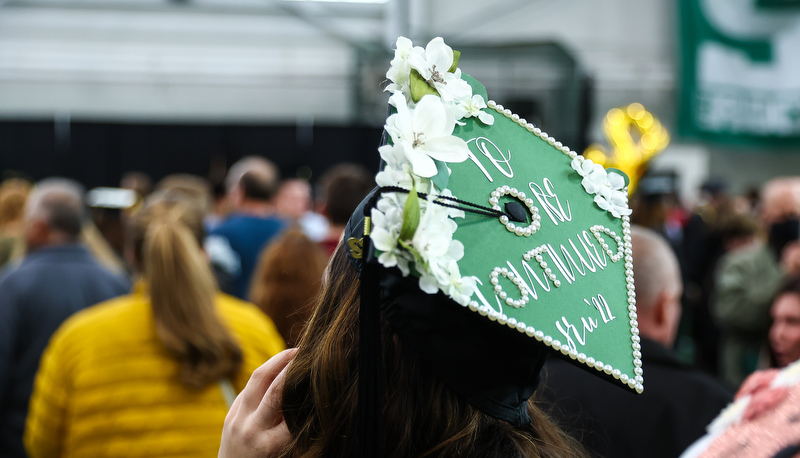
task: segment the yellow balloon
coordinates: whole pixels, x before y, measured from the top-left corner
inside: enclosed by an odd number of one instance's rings
[[[641,176],[646,170],[648,162],[667,147],[670,140],[669,134],[656,117],[649,113],[640,103],[633,103],[625,107],[610,109],[604,120],[604,133],[608,143],[608,148],[598,144],[591,144],[583,153],[584,157],[607,168],[614,167],[626,173],[630,180],[628,190],[631,194],[635,189]]]

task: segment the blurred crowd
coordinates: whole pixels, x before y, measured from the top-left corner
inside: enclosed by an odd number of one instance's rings
[[[790,293],[800,271],[800,177],[783,177],[774,179],[742,195],[731,195],[722,180],[711,180],[702,185],[699,202],[692,208],[684,208],[674,190],[674,185],[663,185],[664,181],[674,180],[675,176],[654,176],[645,178],[632,200],[633,222],[662,234],[671,246],[678,260],[683,284],[681,321],[676,347],[683,360],[723,380],[731,387],[738,387],[750,373],[759,368],[783,366],[800,358],[800,334],[791,335],[792,319],[784,315],[778,301],[784,292]],[[800,333],[800,307],[796,319]]]
[[[324,271],[356,206],[375,185],[373,174],[354,164],[335,165],[314,183],[294,178],[281,180],[276,166],[262,157],[246,157],[231,166],[224,180],[214,183],[202,177],[182,174],[166,176],[154,184],[145,173],[127,172],[117,187],[86,190],[70,179],[50,178],[34,183],[21,178],[7,178],[0,187],[0,456],[94,456],[216,455],[223,421],[235,394],[242,390],[253,370],[282,349],[296,345],[323,285]],[[707,423],[733,399],[733,391],[757,369],[785,367],[800,358],[800,177],[777,178],[742,196],[729,193],[723,181],[705,182],[699,202],[687,209],[675,193],[674,176],[645,176],[632,198],[636,279],[646,368],[655,378],[643,397],[649,409],[669,405],[678,429],[662,424],[648,425],[666,438],[663,456],[674,456],[703,434]],[[610,399],[615,395],[587,380],[569,387],[580,376],[548,363],[541,392],[557,407],[549,412],[562,427],[584,437],[583,444],[600,456],[618,456],[631,450],[615,448],[630,428],[616,428],[608,407],[593,412],[577,393]],[[597,417],[575,425],[569,422],[588,412]],[[700,394],[680,396],[676,387]],[[618,416],[642,415],[634,409]]]
[[[84,190],[81,184],[65,178],[49,178],[36,183],[13,177],[0,183],[0,451],[0,456],[216,456],[224,415],[255,369],[284,348],[295,346],[322,285],[323,272],[353,210],[375,185],[373,174],[354,164],[337,164],[317,180],[315,193],[307,180],[281,180],[276,166],[262,157],[247,157],[232,165],[223,183],[213,183],[203,177],[181,174],[166,176],[155,184],[143,172],[126,173],[117,187]]]

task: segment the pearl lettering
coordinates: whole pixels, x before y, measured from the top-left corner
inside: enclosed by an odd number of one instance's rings
[[[589,231],[584,230],[576,235],[586,255],[585,258],[571,238],[567,245],[560,244],[558,249],[549,244],[543,245],[535,249],[535,253],[527,252],[520,265],[523,276],[511,261],[506,261],[507,268],[519,282],[518,288],[526,290],[533,300],[538,300],[540,291],[549,292],[562,284],[556,273],[557,271],[570,284],[574,283],[578,277],[576,273],[584,277],[590,272],[597,272],[598,268],[602,271],[608,263],[604,250],[597,250],[596,240],[589,236]],[[602,294],[586,303],[591,305],[599,311],[605,324],[615,318]],[[503,305],[508,297],[499,297],[499,293],[495,293],[497,305],[490,304],[478,289],[476,293],[479,302],[494,310],[502,313]],[[480,285],[484,285],[477,277],[473,277]],[[526,302],[518,307],[525,307]],[[547,267],[552,263],[553,269]],[[620,259],[611,260],[616,263]],[[541,259],[541,263],[534,259]],[[566,247],[571,247],[571,251]]]

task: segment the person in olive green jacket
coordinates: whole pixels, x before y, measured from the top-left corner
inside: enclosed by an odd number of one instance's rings
[[[179,200],[171,200],[162,196],[137,215],[132,226],[132,245],[136,264],[140,265],[143,277],[132,294],[91,307],[73,316],[57,331],[44,354],[36,379],[24,436],[25,446],[30,457],[200,457],[217,455],[223,423],[230,404],[237,393],[245,386],[250,374],[270,357],[284,349],[284,343],[272,322],[255,306],[218,292],[211,271],[200,247],[203,236],[202,212]]]
[[[721,258],[715,277],[715,297],[712,311],[720,329],[721,336],[719,353],[720,363],[720,374],[730,386],[737,387],[756,369],[760,358],[766,353],[767,335],[771,320],[769,312],[773,297],[786,277],[800,272],[800,177],[785,177],[772,180],[764,186],[761,205],[760,218],[768,237],[765,243],[742,248],[728,253]]]

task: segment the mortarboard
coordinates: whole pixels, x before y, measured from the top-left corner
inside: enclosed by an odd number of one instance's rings
[[[380,388],[373,369],[379,365],[379,315],[383,315],[417,356],[471,404],[491,416],[519,425],[531,422],[525,407],[537,384],[546,353],[559,355],[617,384],[641,393],[644,387],[634,285],[626,175],[619,170],[607,169],[575,153],[540,129],[489,99],[484,86],[458,69],[459,54],[436,37],[423,49],[400,37],[388,72],[391,112],[385,124],[386,143],[379,148],[383,168],[375,178],[379,186],[362,202],[346,227],[344,238],[352,264],[360,273],[362,287],[359,383],[360,434],[366,439],[362,453],[372,454],[379,443]]]

